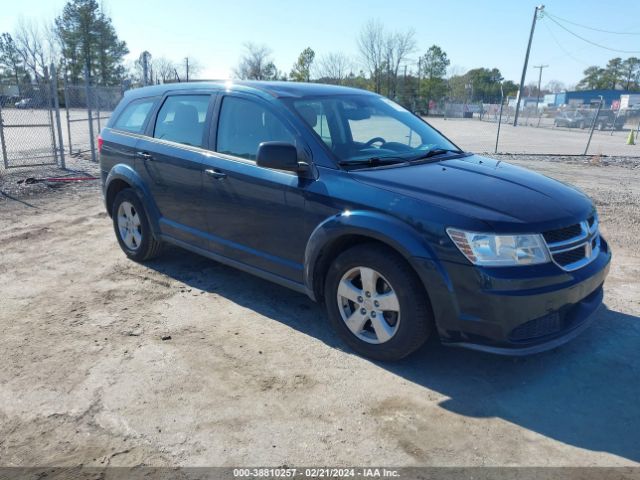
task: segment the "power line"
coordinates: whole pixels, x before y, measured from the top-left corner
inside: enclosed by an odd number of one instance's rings
[[[551,14],[547,12],[544,14],[557,20],[563,21],[563,22],[586,29],[599,32],[611,34],[622,35],[640,35],[640,32],[624,32],[601,29],[580,24],[560,17]]]
[[[623,50],[611,48],[597,43],[585,38],[578,34],[570,30],[550,16],[546,16],[542,18],[547,18],[556,24],[561,28],[570,34],[583,41],[597,47],[611,51],[619,53],[640,53],[640,50]]]
[[[564,47],[554,34],[551,28],[547,22],[543,22],[550,35],[552,39],[557,45],[560,50],[564,52],[565,55],[560,55],[552,58],[551,60],[553,60],[567,56],[579,63],[585,66],[589,66],[590,63],[580,59],[575,56],[570,52],[564,48]],[[581,50],[588,47],[584,46]]]

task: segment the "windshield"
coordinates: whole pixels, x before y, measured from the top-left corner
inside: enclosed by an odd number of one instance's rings
[[[292,107],[316,133],[342,163],[358,164],[360,160],[364,164],[373,160],[396,159],[400,161],[415,159],[431,151],[440,150],[458,150],[458,148],[430,126],[399,105],[383,97],[355,94],[357,95],[338,95],[290,100]]]

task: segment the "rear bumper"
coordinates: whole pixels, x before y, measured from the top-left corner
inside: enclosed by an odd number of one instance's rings
[[[505,355],[527,355],[554,348],[573,339],[590,325],[603,298],[603,284],[608,273],[611,257],[608,245],[603,239],[601,252],[591,263],[576,271],[567,272],[552,264],[527,267],[499,268],[481,268],[463,264],[444,262],[437,265],[424,259],[420,273],[429,292],[438,331],[442,342],[446,344]]]

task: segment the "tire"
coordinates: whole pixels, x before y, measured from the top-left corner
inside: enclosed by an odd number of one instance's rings
[[[128,257],[135,261],[142,262],[156,257],[160,254],[163,244],[154,238],[144,207],[140,199],[130,187],[121,191],[116,195],[111,210],[115,234],[121,248]],[[124,233],[128,230],[132,234],[129,236]]]
[[[345,343],[360,355],[382,361],[397,361],[411,354],[423,345],[429,337],[433,322],[430,303],[418,276],[402,257],[388,248],[377,244],[361,244],[353,247],[340,254],[329,268],[325,283],[325,302],[330,323]],[[366,297],[366,283],[375,284],[370,297]],[[362,282],[363,275],[368,277],[373,270],[375,282]],[[351,328],[347,326],[347,318],[352,319]]]

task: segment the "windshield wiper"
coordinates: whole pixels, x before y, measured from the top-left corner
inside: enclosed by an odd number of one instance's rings
[[[364,159],[354,160],[340,160],[338,165],[345,166],[364,166],[371,167],[394,164],[403,163],[407,162],[407,158],[392,156],[385,156],[381,157],[372,157]]]
[[[464,151],[457,149],[434,148],[430,150],[408,160],[410,161],[415,161],[427,159],[437,156],[449,153],[460,154],[466,153]]]

